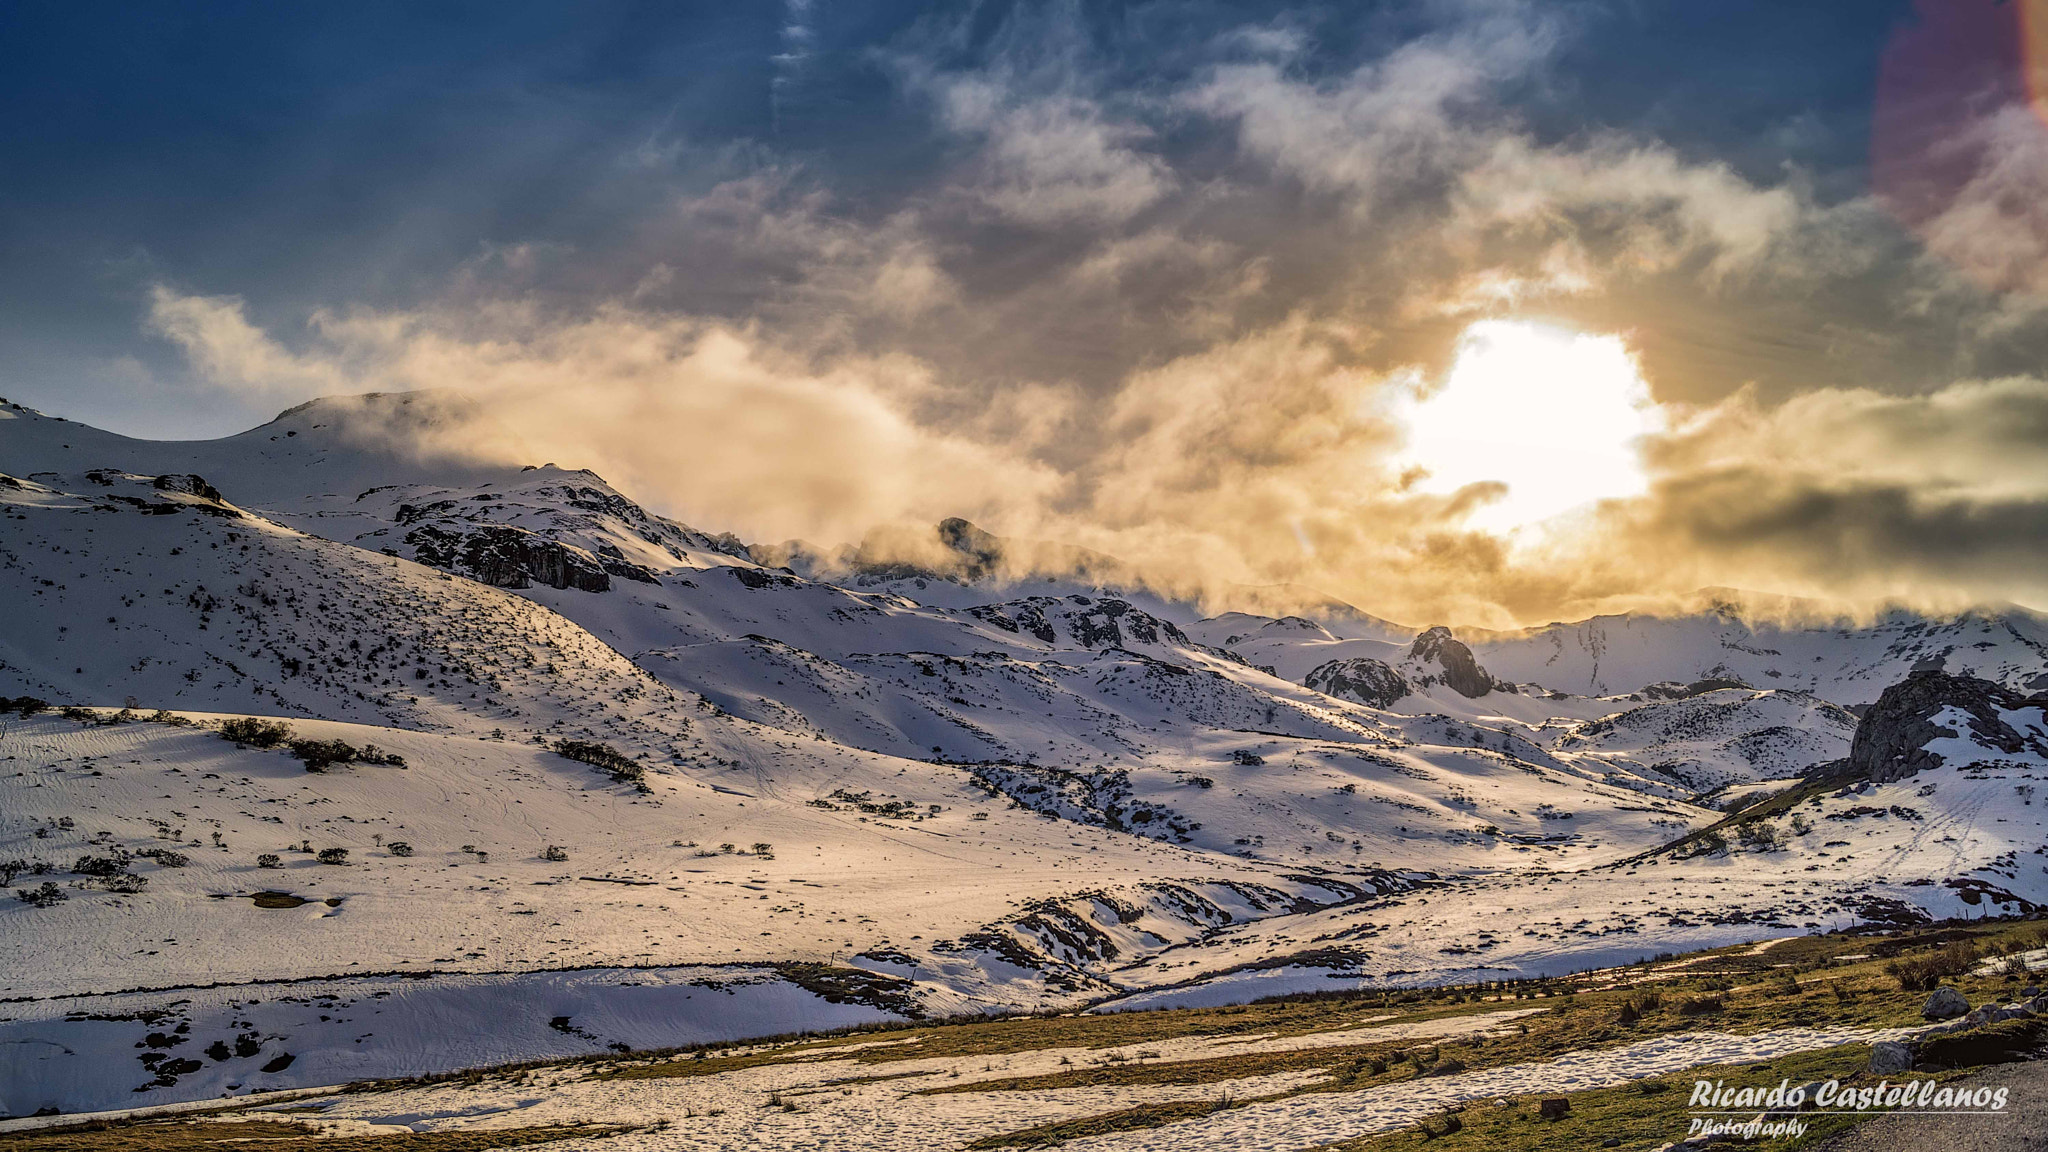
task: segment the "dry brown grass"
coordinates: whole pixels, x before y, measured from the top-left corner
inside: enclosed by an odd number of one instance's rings
[[[246,1121],[163,1119],[157,1120],[98,1122],[0,1135],[0,1150],[7,1152],[293,1152],[471,1152],[542,1145],[574,1138],[600,1138],[631,1130],[623,1127],[553,1126],[478,1131],[323,1137],[317,1127],[295,1121],[254,1120]]]
[[[965,1145],[969,1149],[992,1149],[1012,1147],[1033,1147],[1055,1145],[1068,1140],[1123,1131],[1152,1128],[1180,1121],[1200,1118],[1231,1105],[1223,1101],[1172,1101],[1146,1105],[1074,1120],[1056,1122],[1018,1131],[984,1138]]]

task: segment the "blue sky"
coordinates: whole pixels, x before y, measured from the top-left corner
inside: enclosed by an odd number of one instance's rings
[[[1788,590],[1974,597],[2031,594],[2048,502],[2048,473],[2039,364],[2048,330],[2048,140],[2017,79],[2026,2],[1446,0],[1390,3],[784,3],[6,5],[0,24],[0,395],[135,434],[202,437],[236,431],[312,395],[435,385],[495,394],[532,435],[633,479],[666,508],[746,533],[858,536],[860,523],[961,513],[1130,550],[1206,555],[1235,578],[1344,581],[1406,565],[1424,585],[1446,564],[1476,574],[1460,594],[1513,617],[1644,589],[1743,579]],[[1614,570],[1537,563],[1419,495],[1400,458],[1399,397],[1438,386],[1472,324],[1505,317],[1625,340],[1671,432],[1644,444],[1649,494],[1606,517],[1599,548]],[[775,477],[818,457],[855,472],[877,454],[914,463],[849,479],[846,501],[745,498],[673,462],[677,428],[649,421],[673,406],[773,432],[748,450]],[[815,450],[822,431],[762,417],[837,405],[872,416],[874,439]],[[560,419],[532,390],[550,372],[579,410],[618,413],[613,425]],[[962,454],[987,461],[988,487],[961,486],[938,464]],[[1184,504],[1187,486],[1260,496]]]
[[[656,3],[303,5],[20,3],[0,14],[0,109],[9,128],[1,138],[0,373],[12,395],[130,427],[219,432],[257,414],[238,398],[181,386],[178,354],[141,323],[149,283],[245,297],[258,315],[281,321],[322,306],[403,304],[439,295],[461,268],[504,246],[573,246],[593,265],[612,256],[653,201],[704,185],[769,155],[844,199],[846,214],[884,213],[942,181],[962,150],[906,75],[908,66],[970,73],[1020,51],[1014,25],[1054,26],[1088,85],[1136,94],[1178,86],[1228,52],[1216,42],[1248,27],[1297,29],[1304,46],[1289,66],[1303,76],[1341,76],[1406,37],[1441,26],[1457,5],[1116,4],[1053,6],[813,2],[809,5]],[[1569,31],[1544,73],[1511,79],[1493,96],[1541,134],[1561,138],[1606,128],[1637,132],[1766,182],[1796,164],[1833,196],[1856,196],[1866,185],[1867,127],[1878,54],[1906,11],[1900,3],[1777,3],[1538,5]],[[1195,165],[1216,142],[1213,125],[1176,123],[1158,147]],[[733,284],[704,306],[743,313],[754,286]],[[104,362],[133,356],[163,385],[152,391]],[[992,261],[1030,260],[990,236]]]

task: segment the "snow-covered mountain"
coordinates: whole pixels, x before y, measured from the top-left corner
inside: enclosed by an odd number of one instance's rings
[[[223,1058],[163,1057],[135,1070],[139,1103],[546,1054],[560,1032],[523,1020],[468,1050],[404,1055],[294,1009],[303,982],[407,973],[410,1000],[461,1016],[479,996],[531,997],[547,1019],[622,1012],[655,984],[667,1043],[860,1019],[1123,998],[1132,1003],[1215,1002],[1293,988],[1548,971],[1857,918],[1951,914],[1970,890],[2048,903],[2048,888],[2013,853],[2035,826],[1988,805],[2033,802],[2045,626],[2023,610],[1939,620],[1895,613],[1870,625],[1762,625],[1723,605],[1685,616],[1606,618],[1509,635],[1401,626],[1295,590],[1247,590],[1295,613],[1211,612],[1146,590],[1114,557],[995,537],[963,521],[828,556],[795,545],[767,549],[657,515],[586,470],[477,462],[448,437],[460,397],[411,393],[313,402],[241,435],[196,444],[138,441],[0,404],[0,862],[21,898],[0,907],[0,992],[37,1006],[0,1025],[0,1112],[106,1102],[92,1046],[36,1047],[38,1031],[79,1010],[136,1019],[135,989],[283,980],[219,1010]],[[1879,700],[1888,687],[1935,666],[1993,682],[1963,703],[1973,752],[1950,754],[1951,712]],[[1774,795],[1813,805],[1808,829],[1734,835],[1725,809]],[[1878,741],[1915,774],[1843,774]],[[275,718],[293,731],[278,747],[232,727],[229,717]],[[750,1024],[721,1023],[713,992],[748,987]],[[566,970],[653,972],[646,980],[563,978]],[[1730,905],[1721,882],[1739,874],[1751,887]]]
[[[1759,687],[1799,689],[1846,706],[1871,704],[1883,690],[1917,669],[1938,669],[2030,688],[2048,687],[2048,617],[2017,606],[1972,611],[1941,619],[1896,609],[1865,623],[1841,619],[1803,604],[1751,604],[1731,593],[1703,593],[1700,610],[1684,615],[1631,614],[1555,624],[1517,634],[1473,634],[1465,637],[1483,662],[1503,677],[1568,692],[1598,695],[1634,692],[1650,684],[1728,678]]]

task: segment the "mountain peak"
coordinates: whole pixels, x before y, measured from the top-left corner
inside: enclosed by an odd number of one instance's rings
[[[1506,687],[1483,669],[1468,646],[1456,639],[1448,626],[1438,625],[1429,628],[1416,637],[1404,662],[1416,670],[1415,681],[1420,684],[1442,683],[1468,698],[1476,698]]]

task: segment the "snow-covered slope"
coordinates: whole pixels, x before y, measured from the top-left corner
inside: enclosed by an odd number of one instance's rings
[[[2021,815],[1986,815],[2003,785],[2029,814],[2038,712],[2007,688],[1988,706],[2022,756],[1994,768],[1946,757],[1924,781],[1872,773],[1828,785],[1804,830],[1695,850],[1726,788],[1790,788],[1867,740],[1851,712],[1920,664],[1976,669],[2017,691],[2043,674],[2039,621],[2024,613],[1770,631],[1729,613],[1596,620],[1514,636],[1403,628],[1334,602],[1297,615],[1214,614],[1132,587],[1113,558],[1003,540],[951,521],[929,543],[834,558],[754,547],[659,516],[583,470],[475,463],[444,439],[459,397],[418,394],[313,402],[239,437],[183,445],[131,440],[9,406],[0,431],[0,839],[15,890],[62,896],[0,905],[0,996],[38,998],[0,1033],[0,1060],[22,1060],[56,1005],[125,1017],[186,993],[110,993],[275,979],[277,991],[190,1009],[235,1054],[146,1089],[149,1101],[307,1082],[412,1058],[336,1055],[357,1039],[288,1006],[307,987],[357,1006],[379,999],[374,973],[407,972],[407,1002],[474,1028],[477,996],[530,997],[553,1016],[625,1012],[642,981],[558,975],[649,968],[647,1009],[678,1041],[736,1034],[694,999],[741,987],[759,1027],[1135,997],[1131,1003],[1217,1001],[1327,982],[1429,982],[1482,972],[1551,972],[1779,930],[1964,908],[1938,869],[1995,869],[2010,901],[2041,901],[2015,846],[2040,830]],[[303,739],[378,750],[318,773],[289,751],[238,747],[217,732],[224,714],[281,718]],[[469,1051],[474,1060],[578,1050],[533,1009]],[[0,1068],[0,1080],[67,1084],[91,1049]],[[1924,761],[1947,712],[1885,745]],[[1073,561],[1051,581],[1016,561],[1020,549]],[[25,716],[15,696],[99,709]],[[1952,838],[1876,834],[1912,825]]]
[[[1737,605],[1720,601],[1683,617],[1631,614],[1549,625],[1526,633],[1466,635],[1482,663],[1504,678],[1568,692],[1597,695],[1633,692],[1653,683],[1731,677],[1759,687],[1799,689],[1843,705],[1865,705],[1915,669],[1938,668],[2022,687],[2048,686],[2048,618],[2019,607],[1969,612],[1945,619],[1895,609],[1868,623],[1823,619],[1809,624],[1753,620]],[[1812,619],[1824,615],[1808,609],[1800,614]]]
[[[1846,710],[1804,692],[1726,688],[1644,703],[1601,719],[1579,724],[1557,741],[1558,749],[1626,764],[1637,772],[1667,778],[1694,793],[1707,793],[1731,784],[1792,777],[1845,755],[1858,721]]]

